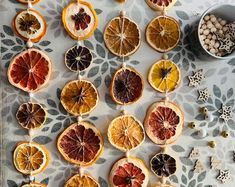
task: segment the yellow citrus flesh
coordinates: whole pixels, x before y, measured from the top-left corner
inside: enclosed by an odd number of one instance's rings
[[[78,174],[76,175],[71,178],[65,183],[64,187],[100,187],[100,186],[95,179],[91,177],[92,176],[86,174],[86,175],[79,176],[81,175]]]
[[[26,184],[20,187],[46,187],[47,185],[35,182],[28,184]]]

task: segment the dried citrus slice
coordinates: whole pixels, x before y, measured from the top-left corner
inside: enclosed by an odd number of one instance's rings
[[[180,70],[176,64],[170,60],[160,60],[153,64],[149,72],[148,79],[149,82],[152,87],[157,91],[165,93],[173,91],[179,86],[181,79],[181,75]]]
[[[65,29],[72,38],[78,40],[83,40],[89,38],[94,32],[98,25],[98,18],[95,11],[90,3],[83,1],[79,0],[75,0],[68,4],[64,9],[62,13],[62,21]]]
[[[70,113],[75,116],[77,116],[84,115],[89,113],[97,106],[99,98],[97,89],[95,87],[91,82],[84,80],[73,80],[75,81],[71,81],[65,85],[61,93],[61,102],[64,108]]]
[[[82,122],[75,123],[69,126],[59,137],[57,141],[57,147],[59,151],[68,162],[82,166],[88,166],[93,164],[98,159],[101,154],[103,150],[104,145],[101,133],[98,131],[96,127],[87,122],[82,121]]]
[[[45,170],[48,165],[50,159],[49,154],[49,153],[45,147],[41,145],[34,142],[19,142],[17,145],[17,146],[14,151],[13,160],[15,166],[18,171],[26,175],[35,175]]]
[[[47,185],[35,182],[28,184],[26,184],[20,187],[46,187]]]
[[[23,39],[23,40],[28,41],[29,39],[33,42],[37,42],[41,40],[42,37],[46,34],[47,26],[45,18],[38,12],[32,9],[27,9],[29,10],[23,10],[18,13],[17,14],[14,18],[12,24],[13,28],[17,35]]]
[[[104,40],[107,48],[114,54],[120,57],[123,57],[128,56],[136,52],[140,45],[140,36],[141,38],[140,30],[138,26],[135,22],[121,14],[119,17],[116,17],[111,20],[107,25],[104,32]]]
[[[163,184],[159,182],[152,187],[176,187],[170,184]]]
[[[47,84],[50,78],[51,70],[51,62],[48,56],[43,52],[37,49],[32,48],[22,52],[14,57],[11,62],[8,69],[8,79],[11,84],[16,87],[27,92],[35,92],[39,90]]]
[[[119,104],[130,104],[136,102],[142,95],[143,89],[143,85],[144,85],[142,77],[137,71],[132,68],[128,67],[122,67],[116,71],[113,77],[110,88],[110,94],[115,102]]]
[[[19,2],[24,4],[28,4],[29,1],[31,4],[34,4],[40,1],[41,0],[16,0]]]
[[[148,110],[146,115],[144,124],[146,133],[153,142],[160,145],[169,144],[175,141],[180,134],[181,134],[183,127],[184,119],[184,115],[180,108],[174,103],[169,101],[160,101],[151,105]]]
[[[145,165],[143,161],[137,158],[131,157],[127,157],[129,158],[123,158],[117,161],[113,166],[110,173],[109,178],[111,187],[147,187],[149,176],[148,170]]]
[[[176,47],[180,40],[180,35],[181,33],[179,24],[174,18],[166,16],[159,16],[155,18],[148,24],[146,31],[146,38],[149,45],[159,52],[167,52],[171,50],[175,47]]]
[[[94,178],[89,175],[86,174],[81,176],[78,174],[76,175],[75,175],[68,180],[64,186],[65,187],[100,187],[99,183],[97,183],[97,182]]]
[[[177,0],[146,0],[147,4],[153,9],[159,11],[161,11],[165,9],[165,10],[169,10],[173,5],[174,7],[174,3],[175,4]]]
[[[145,135],[144,132],[141,122],[131,115],[123,115],[114,119],[110,124],[108,130],[108,137],[111,144],[118,149],[125,151],[131,150],[142,144],[144,140]]]

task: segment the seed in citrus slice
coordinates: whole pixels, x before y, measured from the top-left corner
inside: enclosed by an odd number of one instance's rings
[[[89,49],[86,47],[79,46],[75,45],[66,52],[65,57],[65,64],[69,70],[76,72],[78,71],[82,71],[89,67],[91,63],[92,59],[92,55]]]
[[[33,142],[19,142],[17,145],[17,146],[14,151],[13,157],[13,161],[15,166],[18,171],[26,175],[35,175],[45,170],[48,165],[50,159],[49,154],[49,153],[45,147],[37,143]]]
[[[62,16],[62,21],[65,29],[72,38],[78,40],[84,40],[88,38],[93,34],[96,29],[98,25],[98,18],[95,11],[90,3],[80,0],[75,0],[70,3],[63,9]]]
[[[65,159],[66,160],[71,163],[76,164],[80,166],[88,166],[93,164],[98,159],[101,154],[103,150],[104,143],[103,142],[102,136],[101,134],[96,127],[87,122],[82,121],[82,122],[75,123],[71,125],[66,129],[64,131],[59,137],[57,141],[57,147],[59,151]]]
[[[110,183],[111,187],[147,187],[149,176],[148,170],[145,165],[143,161],[137,158],[131,157],[127,157],[129,158],[123,158],[117,161],[113,166],[110,173],[109,178]]]
[[[42,37],[46,34],[47,26],[45,18],[38,12],[32,9],[27,9],[29,10],[23,10],[18,13],[17,14],[14,18],[12,24],[13,28],[17,35],[23,39],[23,40],[28,41],[29,39],[33,42],[37,42],[41,40]]]
[[[16,114],[16,118],[18,122],[23,128],[30,129],[35,129],[39,128],[45,123],[46,119],[46,112],[40,104],[32,103],[25,103],[21,104]]]
[[[51,62],[48,56],[43,52],[37,49],[32,48],[24,51],[14,57],[11,62],[8,69],[8,79],[11,84],[16,87],[24,91],[29,92],[35,92],[39,90],[47,84],[50,78],[51,72]]]
[[[175,4],[177,0],[146,0],[147,4],[154,10],[161,11],[165,10],[169,10],[173,5],[174,7],[174,3]]]
[[[128,18],[123,15],[118,16],[120,17],[116,17],[111,20],[107,25],[104,32],[104,40],[107,48],[114,54],[120,57],[123,57],[128,56],[136,52],[140,45],[140,36],[141,38],[140,30],[135,22]]]
[[[142,76],[134,69],[129,67],[124,67],[126,68],[121,68],[116,71],[113,77],[110,88],[110,94],[115,102],[119,104],[130,104],[136,102],[142,96],[143,88],[144,83],[143,82]]]
[[[75,175],[68,180],[64,186],[65,187],[100,187],[99,183],[91,176],[87,174],[81,176],[78,174],[76,175]]]
[[[174,158],[167,154],[165,154],[159,153],[161,154],[157,154],[150,160],[151,169],[155,175],[159,176],[160,177],[168,177],[176,172],[176,160]]]
[[[28,4],[29,1],[31,4],[35,4],[41,0],[16,0],[19,2],[24,4]]]
[[[179,24],[174,18],[166,16],[159,16],[155,18],[148,24],[146,31],[146,39],[150,46],[154,48],[156,51],[164,53],[169,51],[176,47],[180,40],[180,37],[181,33]]]
[[[118,149],[125,152],[133,149],[137,147],[143,143],[145,136],[143,128],[141,122],[131,115],[122,115],[112,120],[112,121],[109,126],[108,131],[108,138],[111,144]]]
[[[181,75],[180,70],[176,64],[170,60],[160,60],[153,64],[149,72],[148,79],[149,82],[152,87],[156,90],[163,93],[167,93],[173,91],[179,86],[181,79]]]
[[[169,101],[163,100],[165,101],[160,101],[155,103],[150,106],[147,112],[144,123],[145,130],[150,139],[155,143],[159,145],[169,144],[175,141],[181,133],[183,128],[184,119],[184,115],[182,111],[175,103]]]
[[[75,116],[78,116],[88,114],[93,110],[94,110],[98,103],[99,98],[97,89],[95,87],[91,82],[84,80],[73,80],[75,81],[71,81],[65,85],[61,93],[61,102],[64,108],[71,114]]]
[[[35,182],[33,182],[29,184],[26,184],[20,187],[46,187],[47,185]]]

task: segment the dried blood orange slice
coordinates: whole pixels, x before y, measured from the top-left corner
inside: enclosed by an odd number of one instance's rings
[[[98,131],[96,127],[87,122],[82,121],[82,122],[75,123],[69,126],[59,137],[57,141],[57,147],[59,151],[65,159],[66,160],[74,164],[76,164],[82,166],[88,166],[93,164],[98,159],[101,154],[103,150],[104,145],[101,133]]]
[[[182,131],[184,120],[184,115],[182,111],[175,103],[168,101],[160,101],[151,105],[148,110],[146,115],[144,124],[146,133],[153,142],[160,145],[169,144],[175,141]]]
[[[24,4],[28,4],[29,1],[31,4],[35,4],[41,0],[16,0],[19,2]]]
[[[143,89],[143,85],[144,85],[142,77],[137,71],[132,68],[128,67],[123,67],[118,70],[115,73],[112,80],[110,88],[110,94],[115,102],[119,104],[130,104],[136,102],[142,95]]]
[[[81,176],[78,174],[76,175],[75,175],[67,181],[65,185],[63,186],[66,187],[100,187],[99,183],[92,177],[90,175],[86,174]]]
[[[13,162],[17,170],[22,173],[26,175],[35,175],[45,170],[48,165],[50,159],[49,154],[49,153],[45,147],[41,145],[34,142],[19,142],[17,145],[17,146],[14,151],[13,158]]]
[[[123,115],[114,119],[110,124],[108,130],[108,138],[111,144],[118,149],[119,149],[125,152],[133,149],[139,146],[143,143],[145,137],[144,130],[140,121],[135,118],[134,116],[130,115]]]
[[[137,158],[131,157],[127,157],[129,158],[123,158],[117,161],[113,166],[110,173],[109,179],[111,187],[147,187],[149,176],[148,170],[145,165],[143,161]]]
[[[181,79],[181,75],[180,70],[176,64],[170,60],[160,60],[153,64],[149,72],[148,79],[149,82],[152,87],[157,91],[165,93],[173,91],[179,86]]]
[[[27,92],[35,92],[39,90],[47,84],[50,78],[51,70],[51,62],[48,56],[40,50],[32,48],[22,52],[14,57],[11,62],[8,69],[8,79],[11,84],[16,87]]]
[[[113,18],[107,25],[104,32],[104,40],[107,48],[114,54],[120,57],[123,57],[128,56],[136,52],[140,45],[140,36],[141,38],[140,30],[137,24],[133,21],[127,17],[126,17],[121,13],[122,14],[118,17]]]
[[[46,34],[47,26],[45,18],[38,12],[32,9],[27,9],[29,10],[23,10],[18,13],[17,14],[14,18],[12,23],[13,29],[19,37],[21,37],[23,40],[28,41],[29,39],[33,42],[37,42],[41,40],[42,37]]]
[[[165,10],[169,10],[173,5],[174,7],[174,3],[175,4],[177,0],[146,0],[147,4],[153,9],[159,11],[161,11],[165,9]]]
[[[159,16],[155,18],[148,24],[148,25],[146,29],[146,39],[150,46],[154,48],[156,51],[161,52],[167,52],[171,50],[175,47],[176,47],[180,40],[180,37],[181,33],[179,24],[174,18],[166,16]]]
[[[75,0],[68,4],[64,9],[62,13],[62,21],[65,29],[72,38],[78,40],[83,40],[89,38],[94,32],[98,25],[98,18],[95,11],[90,3],[82,1],[83,0]]]
[[[35,182],[33,182],[29,184],[26,184],[20,187],[46,187],[47,185]]]
[[[75,81],[71,81],[65,85],[61,93],[61,102],[64,108],[70,113],[75,116],[78,116],[88,114],[97,106],[99,98],[97,89],[95,87],[91,82],[84,80],[73,80]]]

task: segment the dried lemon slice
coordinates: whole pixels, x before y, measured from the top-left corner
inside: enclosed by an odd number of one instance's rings
[[[168,10],[175,4],[177,0],[146,0],[147,4],[153,9],[159,11]]]
[[[35,182],[33,182],[29,184],[26,184],[20,187],[46,187],[47,185]]]
[[[99,183],[92,177],[90,175],[86,174],[81,176],[78,174],[76,175],[75,175],[68,180],[64,186],[65,187],[100,187]]]
[[[35,4],[41,0],[16,0],[19,2],[24,4],[28,4],[29,1],[31,4]]]

